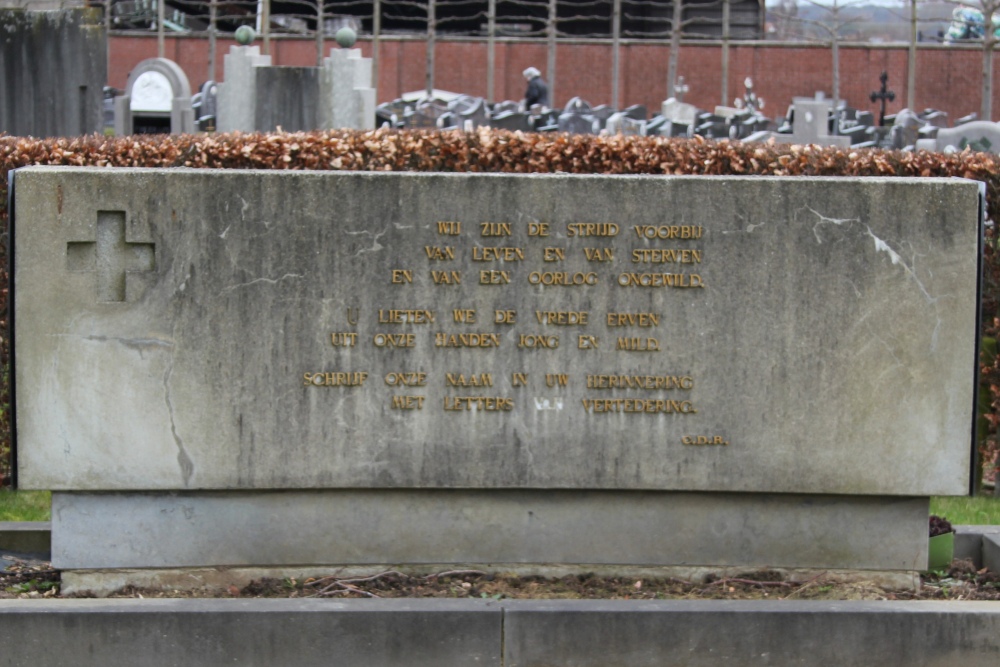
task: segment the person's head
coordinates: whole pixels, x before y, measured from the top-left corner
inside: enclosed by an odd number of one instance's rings
[[[535,78],[540,76],[540,72],[537,68],[533,67],[529,67],[523,71],[523,75],[525,79],[529,81]]]

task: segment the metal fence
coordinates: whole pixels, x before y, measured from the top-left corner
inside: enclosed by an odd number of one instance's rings
[[[406,36],[422,38],[426,41],[426,90],[434,89],[436,44],[439,39],[461,37],[484,39],[487,44],[487,88],[489,101],[493,101],[497,39],[510,38],[543,40],[547,47],[546,74],[552,100],[558,83],[555,76],[558,44],[567,40],[600,39],[612,41],[612,105],[619,106],[620,43],[626,39],[678,45],[681,39],[717,39],[727,45],[729,40],[762,38],[763,34],[763,5],[757,0],[532,0],[293,0],[282,2],[259,0],[91,0],[90,6],[111,6],[105,14],[108,31],[148,31],[157,33],[159,55],[165,54],[165,36],[173,34],[202,33],[210,39],[208,72],[215,72],[216,37],[231,34],[242,25],[251,26],[258,33],[263,53],[271,53],[271,40],[280,36],[300,36],[315,39],[317,64],[321,63],[328,42],[345,26],[372,43],[373,77],[378,77],[380,38]],[[672,89],[677,73],[671,70],[667,89]]]

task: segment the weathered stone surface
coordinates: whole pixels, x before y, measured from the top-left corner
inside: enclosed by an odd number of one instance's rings
[[[0,13],[0,92],[0,131],[13,136],[77,136],[102,131],[102,89],[107,81],[107,36],[100,8],[63,9],[61,2],[58,11],[27,11],[4,8]]]
[[[557,664],[571,664],[581,667],[685,665],[692,667],[713,667],[725,665],[763,665],[787,667],[802,665],[834,665],[849,667],[890,664],[929,667],[960,665],[986,667],[1000,660],[1000,641],[996,638],[1000,622],[1000,609],[993,603],[916,602],[862,601],[696,601],[514,601],[504,602],[504,664],[519,667],[540,667]]]
[[[53,564],[60,569],[153,568],[379,564],[437,565],[486,564],[496,567],[541,563],[595,566],[682,566],[692,568],[757,567],[915,571],[927,564],[927,498],[816,497],[791,495],[645,492],[376,490],[357,491],[132,493],[53,493]]]
[[[172,600],[0,600],[0,666],[72,664],[81,667],[129,667],[139,664],[149,667],[246,665],[252,667],[272,665],[367,667],[459,667],[475,665],[502,666],[502,608],[491,601],[453,600],[366,600],[371,604],[360,606],[335,600]]]
[[[76,667],[132,667],[140,655],[143,667],[267,665],[392,667],[494,665],[525,667],[548,667],[552,665],[656,667],[666,664],[714,667],[737,665],[866,667],[876,665],[995,667],[1000,656],[1000,607],[993,603],[861,601],[857,602],[684,600],[678,601],[576,601],[388,600],[164,600],[115,599],[111,600],[0,600],[0,666],[72,664]]]
[[[978,184],[959,180],[703,178],[241,172],[32,168],[16,172],[14,251],[18,459],[22,486],[65,490],[331,488],[482,488],[719,491],[895,495],[961,494],[967,490],[973,413],[980,195]],[[646,388],[603,388],[622,375]],[[515,323],[496,324],[497,313],[514,312]]]

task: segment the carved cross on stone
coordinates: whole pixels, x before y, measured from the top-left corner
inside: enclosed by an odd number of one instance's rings
[[[72,271],[96,272],[98,302],[124,302],[127,296],[126,281],[129,273],[155,270],[154,244],[130,242],[126,240],[126,217],[124,211],[97,211],[96,241],[71,242],[67,243],[67,268]]]

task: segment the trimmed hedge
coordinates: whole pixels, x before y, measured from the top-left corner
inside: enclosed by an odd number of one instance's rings
[[[0,136],[0,219],[5,220],[7,171],[27,165],[60,165],[113,167],[188,167],[195,168],[332,170],[613,174],[962,177],[986,183],[988,219],[1000,215],[1000,156],[968,152],[950,154],[751,143],[674,138],[512,133],[482,128],[475,132],[391,131],[321,131],[304,133],[187,135],[38,139]],[[986,230],[982,328],[984,336],[995,338],[1000,330],[1000,269],[994,228]],[[992,354],[982,362],[983,389],[992,389],[984,416],[990,433],[981,446],[984,461],[991,463],[997,459],[1000,418],[1000,361]],[[9,421],[8,340],[4,332],[0,346],[0,360],[4,369],[0,400],[0,486],[9,478]],[[0,271],[0,311],[6,332],[7,294],[6,243]]]

